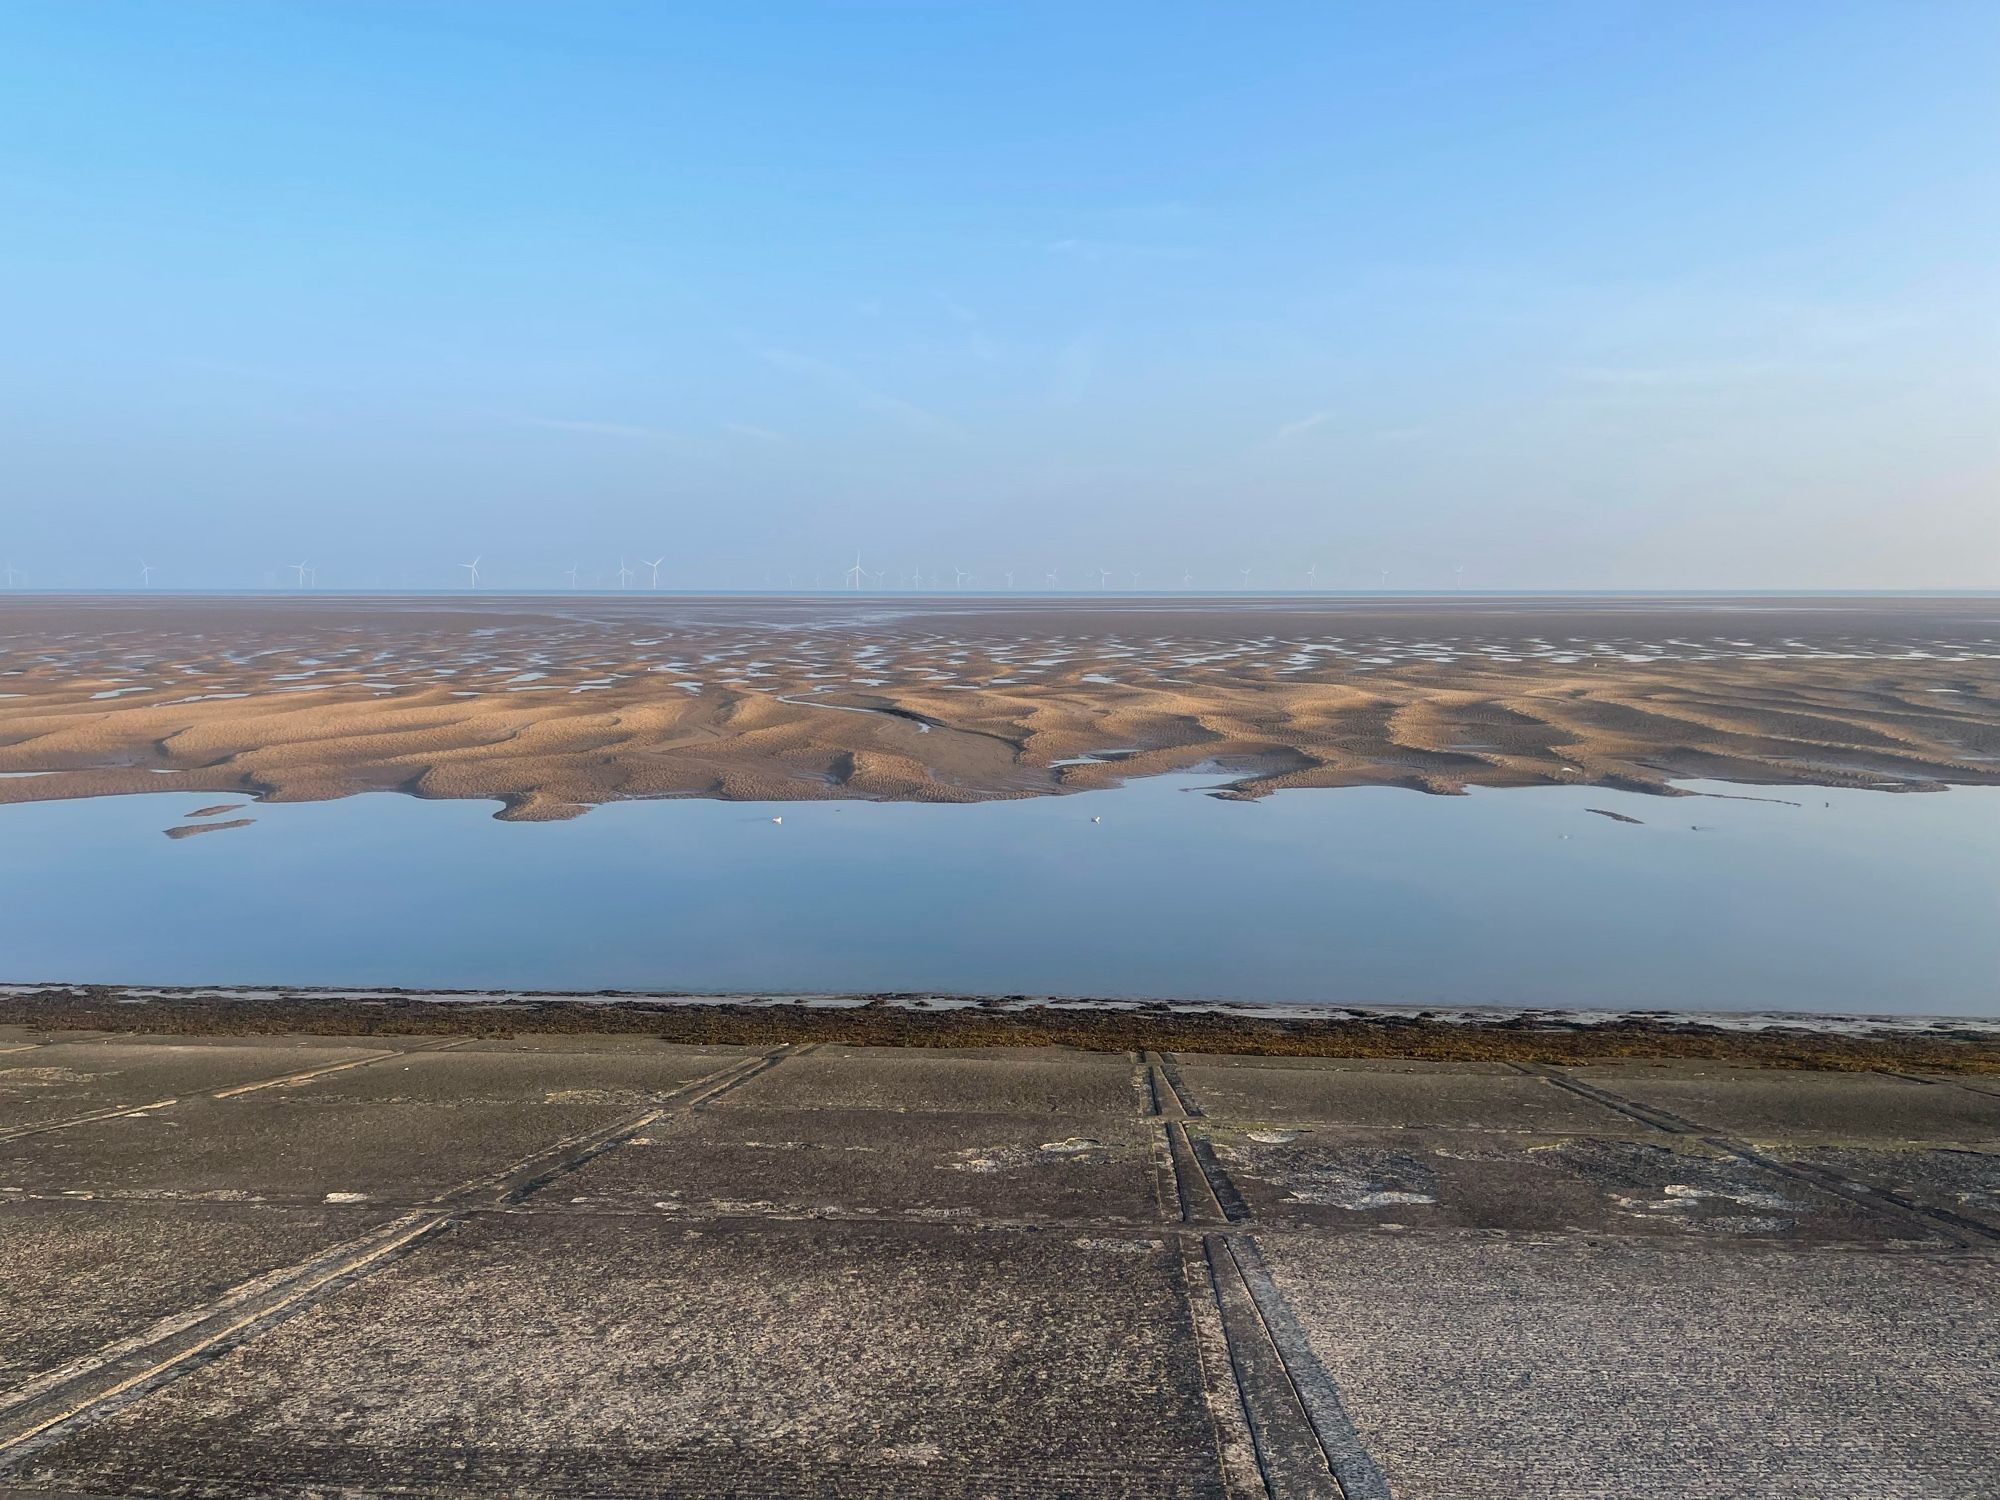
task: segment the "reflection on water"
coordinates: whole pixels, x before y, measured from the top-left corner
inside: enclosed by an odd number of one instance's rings
[[[307,983],[449,987],[960,991],[1383,1002],[1996,1014],[2000,948],[2000,790],[1966,788],[1930,795],[1704,786],[1732,797],[1667,799],[1576,787],[1438,797],[1380,788],[1289,793],[1252,805],[1189,794],[1212,779],[1179,775],[1101,793],[969,806],[658,801],[612,804],[571,823],[500,824],[483,804],[378,796],[228,809],[251,824],[168,840],[204,799],[157,795],[0,807],[0,979],[149,983]]]

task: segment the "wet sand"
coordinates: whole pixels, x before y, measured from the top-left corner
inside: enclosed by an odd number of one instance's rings
[[[2000,1452],[1990,1411],[2000,1349],[2000,1097],[1985,1078],[1783,1071],[1692,1061],[1575,1065],[1238,1057],[1196,1051],[675,1045],[640,1036],[166,1038],[0,1024],[0,1490],[9,1495],[363,1494],[1370,1497],[1404,1500],[1707,1500],[1858,1493],[1907,1500],[1989,1497]]]
[[[501,801],[505,818],[562,818],[615,798],[978,800],[1057,793],[1170,770],[1210,771],[1229,795],[1375,783],[1449,794],[1473,786],[1595,784],[1658,792],[1682,778],[1909,790],[2000,782],[2000,602],[1984,598],[1605,598],[1161,599],[334,598],[305,596],[0,598],[0,802],[166,790],[302,801],[372,790]]]

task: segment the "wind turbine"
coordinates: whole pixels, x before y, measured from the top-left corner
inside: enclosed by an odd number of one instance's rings
[[[1005,572],[1006,588],[1011,592],[1015,586],[1015,574],[1011,569]]]
[[[629,567],[625,558],[621,555],[620,563],[617,573],[619,588],[623,589],[629,587],[630,580],[635,576],[633,572]]]
[[[1454,568],[1455,583],[1455,587],[1461,591],[1463,587],[1463,577],[1464,569],[1463,565],[1459,565]]]
[[[572,591],[578,587],[578,578],[580,570],[579,565],[572,565],[565,573]]]
[[[953,569],[955,589],[963,589],[965,583],[974,576],[954,565]]]
[[[308,575],[311,570],[308,564],[301,562],[291,565],[296,575],[296,587],[303,589],[306,585]]]
[[[849,588],[854,591],[859,591],[862,587],[866,572],[861,562],[861,555],[858,550],[853,566],[843,574]]]
[[[1181,582],[1184,588],[1192,587],[1193,582],[1193,576],[1191,571],[1184,571]]]
[[[1052,589],[1058,587],[1059,577],[1057,570],[1049,570],[1045,575],[1045,585]]]
[[[153,566],[141,559],[140,564],[142,579],[142,587],[150,588],[151,575],[155,570]]]
[[[1248,566],[1244,566],[1240,570],[1243,581],[1243,588],[1247,591],[1250,586],[1252,569]]]
[[[6,588],[13,589],[22,576],[10,561],[5,564]]]
[[[658,587],[658,570],[664,560],[663,556],[661,559],[649,560],[641,559],[641,564],[648,567],[651,572],[651,587],[656,591]]]
[[[1131,584],[1131,588],[1136,591],[1140,585],[1140,572],[1135,569],[1130,571]]]
[[[1309,588],[1318,588],[1318,575],[1317,563],[1313,562],[1305,571],[1305,577]]]
[[[1109,569],[1100,568],[1098,571],[1100,582],[1100,588],[1108,588],[1111,573]]]
[[[469,562],[458,565],[469,569],[469,589],[476,590],[478,586],[478,567],[483,558],[483,554]]]

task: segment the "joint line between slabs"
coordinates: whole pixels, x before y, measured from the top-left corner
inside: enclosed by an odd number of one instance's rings
[[[1332,1378],[1312,1352],[1309,1343],[1264,1264],[1253,1237],[1217,1238],[1248,1294],[1255,1313],[1344,1500],[1393,1500],[1386,1476],[1368,1452]]]
[[[570,1143],[556,1160],[524,1184],[517,1181],[524,1168],[516,1166],[446,1195],[427,1211],[392,1222],[328,1265],[327,1253],[268,1276],[252,1296],[271,1299],[107,1387],[83,1393],[60,1409],[9,1435],[0,1436],[0,1472],[56,1440],[67,1430],[93,1421],[171,1381],[207,1359],[217,1357],[314,1304],[321,1295],[369,1272],[456,1222],[455,1216],[487,1206],[474,1201],[482,1191],[495,1190],[501,1204],[517,1201],[675,1109],[692,1107],[769,1070],[797,1050],[788,1045],[761,1057],[740,1059],[680,1087],[657,1107],[581,1144]],[[199,1327],[243,1302],[241,1290],[192,1315],[172,1320],[146,1343],[114,1342],[60,1383],[71,1384],[113,1372],[121,1362]]]
[[[1892,1191],[1854,1182],[1825,1169],[1777,1160],[1745,1142],[1674,1113],[1639,1103],[1600,1087],[1534,1069],[1536,1077],[1669,1133],[1695,1136],[1711,1146],[1774,1175],[1838,1196],[1879,1216],[1947,1233],[1964,1250],[2000,1241],[2000,1232],[1949,1210],[1914,1202]]]
[[[1872,1069],[1881,1075],[1931,1087],[1956,1088],[1990,1097],[2000,1097],[2000,1089],[1985,1088],[1962,1077],[1931,1077],[1908,1073],[1886,1068]]]
[[[388,1049],[369,1056],[246,1083],[212,1093],[209,1097],[220,1100],[271,1087],[306,1081],[329,1074],[369,1065],[431,1048]],[[118,1118],[124,1118],[180,1104],[182,1095],[134,1106],[117,1106],[43,1124],[0,1129],[0,1142]]]
[[[306,1082],[318,1078],[411,1054],[403,1049],[391,1049],[360,1058],[304,1070],[280,1077],[255,1081],[213,1092],[210,1097],[219,1101],[266,1089]]]
[[[323,1292],[369,1271],[450,1224],[449,1214],[436,1213],[385,1231],[388,1237],[283,1290],[274,1300],[230,1322],[152,1364],[45,1417],[0,1442],[0,1473],[59,1438],[65,1429],[109,1415],[128,1400],[140,1397],[170,1381],[207,1357],[220,1354],[305,1309]]]
[[[787,1047],[752,1058],[740,1058],[678,1087],[639,1116],[546,1151],[499,1174],[493,1174],[447,1195],[442,1201],[457,1206],[472,1206],[468,1201],[489,1187],[495,1189],[497,1203],[513,1207],[673,1112],[698,1110],[713,1098],[765,1072],[794,1053]]]
[[[1257,1472],[1267,1496],[1279,1500],[1278,1491],[1272,1480],[1271,1462],[1258,1412],[1254,1411],[1238,1338],[1231,1335],[1231,1308],[1222,1288],[1217,1241],[1204,1235],[1201,1245],[1208,1292],[1218,1319],[1226,1358]]]

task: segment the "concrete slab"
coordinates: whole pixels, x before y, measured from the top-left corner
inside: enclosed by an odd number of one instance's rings
[[[1398,1500],[1707,1500],[1864,1495],[1892,1500],[1990,1500],[2000,1468],[2000,1433],[1992,1393],[2000,1387],[2000,1312],[1988,1263],[1930,1256],[1437,1235],[1272,1239],[1263,1247],[1274,1278]]]
[[[732,1059],[754,1054],[757,1049],[670,1043],[648,1035],[540,1033],[525,1033],[506,1037],[484,1037],[453,1043],[451,1050],[474,1052],[579,1053],[600,1053],[685,1056],[714,1058],[717,1066]]]
[[[254,1276],[300,1261],[386,1217],[327,1209],[254,1209],[223,1203],[94,1203],[0,1199],[0,1395],[68,1360],[90,1353],[154,1320],[204,1304]]]
[[[1339,1128],[1273,1130],[1200,1122],[1194,1132],[1207,1137],[1257,1223],[1352,1231],[1392,1226],[1414,1229],[1473,1229],[1877,1243],[1910,1239],[1912,1226],[1871,1214],[1839,1196],[1745,1162],[1699,1139],[1656,1133],[1650,1138],[1538,1136],[1486,1131],[1358,1131]]]
[[[284,1090],[289,1097],[305,1103],[607,1103],[640,1108],[681,1086],[753,1053],[695,1048],[656,1047],[641,1053],[453,1049],[418,1053],[344,1073],[330,1075]]]
[[[1631,1134],[1647,1128],[1542,1079],[1513,1072],[1469,1072],[1452,1067],[1363,1069],[1321,1067],[1309,1062],[1295,1067],[1245,1066],[1234,1060],[1182,1061],[1178,1072],[1184,1088],[1205,1114],[1216,1118],[1283,1123],[1339,1124],[1360,1127],[1430,1127],[1542,1133]]]
[[[61,1043],[20,1054],[0,1055],[0,1130],[39,1125],[108,1109],[140,1106],[363,1057],[380,1048],[242,1045],[216,1048],[199,1042],[174,1044],[90,1041]]]
[[[45,1027],[12,1024],[0,1026],[0,1050],[9,1051],[60,1042],[72,1043],[95,1040],[109,1034],[82,1030],[55,1030]]]
[[[1884,1075],[1630,1064],[1573,1070],[1577,1078],[1723,1132],[1755,1141],[1838,1139],[1858,1141],[2000,1141],[2000,1097]]]
[[[663,1211],[900,1214],[938,1219],[1123,1220],[1152,1223],[1161,1214],[1154,1193],[1154,1129],[1139,1118],[926,1113],[908,1114],[878,1110],[772,1110],[736,1108],[695,1112],[666,1121],[565,1178],[553,1194],[572,1204],[655,1208]]]
[[[1093,1116],[1140,1113],[1144,1097],[1139,1064],[1128,1054],[1078,1052],[1055,1048],[940,1055],[927,1049],[828,1048],[800,1056],[726,1096],[718,1109],[764,1108],[892,1109],[915,1111],[980,1112]]]
[[[1803,1135],[1761,1147],[1762,1165],[1509,1068],[1178,1057],[1167,1070],[1208,1115],[1154,1119],[1137,1058],[1083,1052],[808,1049],[743,1079],[754,1054],[624,1039],[601,1049],[516,1038],[374,1062],[294,1087],[176,1090],[179,1104],[0,1140],[0,1381],[132,1339],[131,1361],[83,1368],[62,1389],[0,1403],[0,1495],[532,1494],[1199,1495],[1233,1492],[1327,1493],[1328,1474],[1387,1471],[1397,1500],[1455,1497],[1991,1496],[2000,1272],[1997,1153],[1960,1141]],[[1949,1130],[1988,1095],[1883,1076],[1682,1069],[1592,1069],[1615,1094],[1676,1084],[1709,1090],[1725,1119],[1826,1118]],[[177,1079],[285,1075],[320,1054],[291,1041],[165,1048]],[[627,1145],[605,1135],[683,1083],[719,1072],[714,1097],[671,1104]],[[234,1284],[294,1267],[194,1333],[160,1331]],[[411,1207],[483,1178],[487,1189],[398,1224],[411,1241],[357,1240]],[[1959,1216],[1951,1222],[1824,1186],[1824,1172]],[[533,1158],[537,1190],[502,1201],[490,1182]],[[121,1040],[59,1043],[78,1059],[123,1046],[152,1066],[163,1050]],[[135,1396],[122,1382],[149,1368],[162,1378]],[[1196,1228],[1167,1220],[1182,1190]]]
[[[520,1217],[473,1222],[25,1461],[23,1480],[123,1495],[259,1495],[299,1488],[574,1495],[700,1493],[870,1496],[1219,1496],[1218,1463],[1178,1283],[1179,1255],[1160,1240],[856,1225],[716,1224],[698,1228],[650,1220]]]
[[[1520,1070],[1506,1063],[1474,1061],[1435,1062],[1415,1059],[1362,1057],[1255,1056],[1187,1051],[1176,1054],[1179,1063],[1231,1068],[1296,1070],[1302,1068],[1324,1073],[1362,1072],[1436,1076],[1456,1074],[1519,1076]]]
[[[467,1180],[494,1173],[547,1149],[632,1117],[631,1106],[601,1103],[417,1105],[398,1103],[305,1105],[264,1091],[235,1099],[199,1102],[152,1114],[103,1120],[0,1144],[0,1188],[36,1193],[91,1193],[102,1196],[198,1197],[223,1193],[256,1200],[316,1202],[339,1193],[343,1201],[406,1202],[427,1200]]]
[[[1933,1207],[2000,1231],[2000,1152],[1904,1144],[1871,1147],[1797,1146],[1777,1148],[1774,1154],[1785,1161],[1833,1172],[1839,1177],[1891,1193],[1909,1201]]]
[[[68,1031],[49,1034],[49,1040],[62,1042],[91,1041],[127,1046],[220,1049],[304,1050],[349,1049],[365,1052],[381,1052],[428,1048],[438,1044],[434,1039],[416,1036],[390,1035],[295,1033],[248,1033],[240,1035],[194,1035],[178,1032],[125,1032],[81,1033]]]

